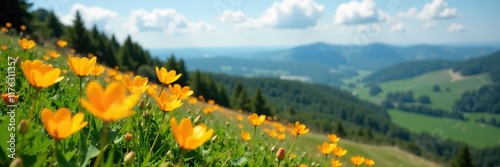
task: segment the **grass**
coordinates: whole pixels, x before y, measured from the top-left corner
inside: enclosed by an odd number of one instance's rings
[[[103,128],[103,121],[85,109],[80,110],[79,95],[79,80],[68,66],[67,59],[68,49],[59,50],[61,57],[45,61],[41,59],[47,48],[38,46],[27,51],[20,49],[15,38],[0,34],[0,45],[5,45],[8,49],[0,51],[1,60],[8,56],[19,56],[19,61],[38,59],[63,71],[61,75],[65,77],[63,81],[42,90],[38,97],[31,95],[34,91],[27,81],[19,66],[15,77],[17,86],[15,88],[20,97],[17,103],[16,111],[34,111],[34,116],[29,125],[26,133],[8,130],[12,126],[6,105],[1,105],[0,120],[1,132],[8,131],[11,135],[0,135],[0,141],[8,141],[12,135],[16,135],[17,139],[13,147],[18,151],[13,157],[22,158],[25,166],[89,166],[95,164],[99,154],[104,154],[101,166],[158,166],[167,163],[194,166],[270,166],[276,165],[275,150],[282,146],[297,157],[290,156],[283,162],[285,166],[294,166],[302,164],[326,166],[329,162],[325,162],[324,157],[319,156],[319,151],[316,146],[327,141],[326,134],[320,134],[310,133],[298,136],[298,141],[294,150],[288,150],[294,138],[290,133],[291,127],[279,132],[287,135],[284,141],[280,141],[264,133],[265,129],[273,129],[272,121],[267,122],[257,128],[257,135],[252,137],[251,141],[242,141],[240,135],[241,130],[252,132],[254,128],[249,122],[245,114],[232,111],[219,107],[201,102],[191,104],[187,102],[181,107],[169,113],[170,117],[165,117],[159,109],[154,99],[144,93],[141,99],[149,105],[145,108],[139,108],[136,104],[133,110],[135,114],[129,117],[110,123],[109,128]],[[338,144],[348,149],[347,155],[339,159],[347,166],[352,166],[349,156],[360,155],[376,160],[376,166],[421,166],[412,164],[413,157],[427,166],[435,166],[436,164],[393,147],[369,145],[343,140]],[[73,113],[80,112],[85,114],[84,120],[90,123],[84,128],[76,132],[67,138],[56,141],[47,133],[40,117],[40,111],[44,108],[54,110],[67,106]],[[192,121],[199,116],[203,118],[200,122],[206,124],[207,128],[214,129],[214,135],[217,139],[207,141],[199,147],[184,154],[173,135],[170,124],[162,124],[167,119],[174,117],[179,121],[183,118],[187,118]],[[86,77],[83,81],[84,90],[90,81],[96,80],[105,87],[119,75],[129,75],[117,73],[112,76],[107,76],[110,69],[106,69],[106,73],[98,77]],[[12,153],[7,151],[10,146],[8,142],[0,142],[0,166],[6,166],[13,160],[7,157]],[[29,119],[28,112],[16,112],[14,124],[19,123],[21,119]],[[7,75],[8,61],[0,61],[0,74]],[[124,164],[124,157],[132,151],[136,153],[130,165]],[[131,133],[132,139],[128,142],[124,138],[126,133]],[[208,107],[216,111],[211,113],[200,112]],[[107,132],[107,140],[101,141],[103,132]],[[2,84],[0,89],[4,90],[8,89],[8,84]],[[38,103],[32,103],[32,98],[37,98]],[[99,151],[102,144],[104,150]],[[159,136],[156,143],[155,135]],[[237,119],[239,114],[243,119]]]
[[[390,109],[388,111],[392,119],[395,123],[408,129],[415,132],[427,132],[438,135],[443,138],[449,138],[455,140],[464,142],[469,144],[475,147],[482,148],[496,145],[500,145],[500,128],[497,128],[483,125],[473,122],[475,120],[465,121],[454,120],[448,119],[428,116],[419,114],[403,112],[399,110],[395,109]],[[471,118],[477,117],[480,115],[486,115],[484,114],[471,114]]]

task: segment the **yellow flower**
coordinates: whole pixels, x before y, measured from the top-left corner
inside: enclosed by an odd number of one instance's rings
[[[50,57],[54,59],[60,56],[59,52],[58,54],[57,51],[53,50],[49,50],[48,53]]]
[[[44,64],[39,60],[35,60],[32,62],[31,60],[27,60],[23,62],[22,61],[21,66],[22,70],[27,79],[33,87],[37,88],[38,89],[42,89],[52,85],[60,81],[65,77],[61,76],[60,77],[61,71],[59,68],[53,68],[52,65],[48,65]]]
[[[296,157],[296,154],[295,153],[291,153],[290,155],[290,159],[291,157],[292,159]]]
[[[253,126],[255,126],[255,127],[260,125],[261,124],[265,121],[266,117],[265,115],[258,116],[257,114],[253,113],[252,115],[248,116],[248,118]]]
[[[70,67],[75,74],[80,77],[84,77],[87,76],[94,70],[96,62],[96,57],[89,59],[85,57],[82,58],[78,57],[72,57],[70,54],[68,57],[68,62],[67,62]]]
[[[309,167],[307,165],[303,164],[302,164],[298,167]]]
[[[331,166],[334,167],[341,167],[342,165],[342,164],[339,160],[335,159],[331,159]]]
[[[3,33],[7,33],[9,31],[8,28],[4,27],[2,27],[1,30]]]
[[[22,49],[23,48],[24,50],[28,50],[34,47],[36,44],[33,40],[29,40],[25,38],[21,39],[23,40],[19,39],[18,38],[18,42]]]
[[[277,137],[278,135],[278,133],[274,130],[270,130],[268,133],[269,136],[273,138]]]
[[[336,144],[324,142],[321,146],[319,145],[317,145],[318,148],[322,154],[327,155],[331,153],[336,146]]]
[[[158,85],[156,84],[151,83],[149,86],[149,88],[147,90],[148,95],[153,96],[157,93],[158,87]]]
[[[251,140],[251,136],[249,132],[242,131],[241,133],[241,137],[243,141],[246,141]]]
[[[181,149],[189,151],[189,150],[193,150],[200,146],[205,142],[209,140],[212,137],[214,130],[212,129],[207,130],[207,129],[206,125],[202,123],[197,125],[194,127],[190,120],[186,118],[183,118],[180,122],[180,124],[177,124],[175,117],[170,120],[170,124],[174,137]]]
[[[329,134],[328,136],[328,140],[329,139],[331,143],[336,143],[340,140],[340,136],[339,138],[336,134]]]
[[[91,81],[87,86],[86,91],[87,99],[81,99],[81,105],[88,110],[95,116],[105,122],[113,122],[125,118],[134,114],[132,110],[139,100],[141,95],[133,94],[128,96],[126,95],[127,91],[124,85],[117,81],[110,83],[105,89],[101,86],[99,82],[95,81]]]
[[[158,105],[163,112],[169,112],[174,110],[182,106],[183,103],[180,99],[179,101],[176,95],[169,95],[166,91],[162,91],[159,97],[156,93],[154,97]]]
[[[197,103],[198,99],[194,97],[189,97],[188,100],[189,105],[190,104],[194,104]]]
[[[5,45],[1,45],[1,50],[6,50],[8,47]]]
[[[189,86],[185,86],[181,88],[182,87],[178,84],[173,85],[175,86],[169,85],[168,86],[169,89],[172,94],[177,95],[180,100],[185,99],[190,96],[194,93],[190,88]]]
[[[364,157],[360,156],[351,156],[351,159],[350,159],[352,163],[356,166],[361,165],[363,163],[364,159]]]
[[[23,32],[24,31],[28,28],[24,25],[21,25],[20,28]]]
[[[7,29],[8,28],[12,27],[12,23],[8,22],[6,24]]]
[[[242,121],[243,120],[243,116],[239,115],[237,115],[236,118],[238,121]]]
[[[245,127],[241,124],[238,124],[238,126],[241,130],[242,129]]]
[[[148,78],[137,75],[132,80],[129,75],[125,75],[121,82],[128,88],[129,92],[134,94],[136,93],[141,94],[146,91],[149,87],[148,82]]]
[[[19,95],[15,95],[15,94],[10,95],[7,93],[5,93],[1,95],[3,100],[6,103],[4,104],[11,105],[12,105],[16,103],[19,97]]]
[[[336,147],[332,150],[332,152],[336,157],[340,157],[344,156],[347,152],[348,151],[339,146],[338,146]]]
[[[160,82],[167,85],[174,82],[179,79],[182,74],[180,74],[176,75],[176,71],[174,70],[167,71],[165,67],[163,67],[160,69],[157,67],[155,68],[157,77]]]
[[[211,107],[205,107],[203,110],[204,113],[207,114],[211,114],[212,113],[214,109]]]
[[[93,71],[92,70],[92,75],[96,76],[100,76],[105,70],[105,67],[102,65],[95,65],[95,67]]]
[[[50,58],[51,57],[45,55],[41,58],[44,58],[42,59],[48,61]]]
[[[67,41],[62,40],[58,40],[57,43],[58,46],[62,48],[68,45]]]
[[[117,72],[114,76],[113,75],[114,80],[119,81],[123,79],[123,75],[122,74]]]
[[[309,132],[309,129],[305,127],[307,126],[304,124],[300,124],[297,120],[293,128],[293,133],[294,135],[298,135],[305,134]]]
[[[86,126],[88,122],[83,122],[84,117],[84,113],[77,113],[72,118],[70,110],[66,108],[61,108],[57,110],[55,114],[49,109],[46,108],[42,110],[41,115],[42,121],[49,135],[50,135],[57,140],[61,140],[66,138],[77,132]]]
[[[278,134],[276,138],[281,141],[283,141],[285,139],[286,135],[283,133],[279,134]]]
[[[375,163],[375,161],[371,159],[365,158],[365,165],[368,166],[373,166]]]

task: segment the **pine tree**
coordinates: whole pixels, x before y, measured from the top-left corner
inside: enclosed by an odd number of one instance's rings
[[[89,48],[90,41],[87,30],[86,30],[82,19],[79,11],[77,11],[73,22],[73,26],[70,29],[69,35],[68,39],[71,47],[75,49],[76,52],[79,53],[86,54]]]
[[[461,149],[458,154],[455,158],[454,162],[452,163],[452,167],[473,167],[472,161],[470,155],[469,150],[467,145],[464,145]]]
[[[136,70],[134,69],[136,62],[134,62],[132,58],[133,56],[133,43],[130,36],[127,36],[127,37],[124,43],[120,48],[118,51],[117,55],[118,63],[120,67],[120,69],[125,70]]]
[[[337,123],[335,127],[335,133],[341,137],[343,137],[347,135],[347,132],[346,134],[345,130],[342,125],[340,121],[338,122]]]
[[[182,86],[187,86],[188,84],[189,78],[189,74],[186,67],[185,63],[183,59],[179,59],[179,62],[178,60],[176,67],[177,65],[178,71],[176,72],[181,73],[182,73],[182,77],[177,80],[177,83],[181,85]]]
[[[217,103],[222,106],[227,107],[229,107],[230,102],[230,98],[229,100],[226,89],[224,85],[219,83],[217,86],[218,93],[217,93],[219,96]]]
[[[267,104],[265,99],[262,94],[260,88],[257,88],[257,89],[254,95],[251,100],[251,111],[260,115],[265,115],[269,116],[271,115],[270,110]]]
[[[167,60],[165,64],[165,68],[167,68],[167,70],[176,70],[174,71],[178,72],[178,70],[175,56],[172,54]]]
[[[240,95],[244,89],[242,84],[240,83],[242,82],[237,82],[232,91],[231,100],[231,107],[236,110],[241,109],[240,107],[241,102],[240,101]]]
[[[49,35],[52,37],[60,38],[63,34],[64,33],[64,29],[62,24],[58,19],[56,15],[55,15],[53,11],[50,11],[47,17],[46,22],[47,25],[50,30],[51,34]]]
[[[203,78],[199,70],[196,70],[194,75],[191,79],[190,82],[190,86],[193,91],[194,91],[194,95],[197,96],[204,95],[204,97],[207,93],[207,88],[205,84],[204,83]]]

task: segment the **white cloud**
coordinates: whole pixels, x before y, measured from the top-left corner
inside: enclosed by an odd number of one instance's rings
[[[170,9],[156,9],[149,11],[142,9],[137,10],[133,10],[127,21],[122,25],[129,30],[129,32],[157,31],[160,31],[169,34],[185,34],[203,32],[210,32],[215,30],[215,27],[207,23],[201,21],[197,22],[192,22],[186,19],[183,15],[179,14],[176,10]]]
[[[435,27],[435,24],[432,22],[427,22],[424,26],[425,29],[431,29]]]
[[[407,9],[409,10],[405,12],[401,12],[396,15],[397,18],[413,18],[417,13],[417,9],[413,7],[409,9]]]
[[[241,11],[237,10],[238,11],[226,10],[222,13],[222,14],[220,18],[218,19],[222,22],[242,22],[246,20],[246,18],[245,14]]]
[[[264,14],[258,18],[254,19],[249,19],[243,23],[237,26],[240,28],[257,28],[270,27],[284,29],[302,29],[316,26],[319,18],[323,15],[324,7],[323,5],[317,3],[312,0],[284,0],[281,2],[276,2],[264,12]]]
[[[88,7],[84,5],[78,3],[73,5],[69,13],[65,15],[59,16],[62,23],[66,25],[72,25],[77,11],[79,11],[82,18],[86,27],[89,28],[93,26],[93,25],[97,25],[97,27],[103,29],[101,28],[108,29],[110,25],[106,25],[109,20],[119,17],[117,13],[111,10],[99,7]]]
[[[401,23],[397,23],[395,24],[391,27],[391,31],[396,32],[405,32],[407,28],[406,28],[405,24]]]
[[[458,12],[456,8],[448,7],[448,4],[442,0],[434,0],[430,3],[426,3],[422,10],[422,11],[417,14],[417,18],[424,20],[449,19],[454,18],[458,16]]]
[[[362,24],[372,23],[385,20],[387,15],[376,8],[376,3],[372,0],[364,0],[361,2],[354,0],[347,3],[343,3],[339,5],[337,9],[335,14],[334,21],[337,24],[349,25]]]
[[[446,31],[451,32],[463,32],[464,30],[464,26],[462,24],[454,23],[450,25],[446,30]]]

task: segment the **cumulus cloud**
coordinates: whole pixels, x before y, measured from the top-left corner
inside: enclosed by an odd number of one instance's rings
[[[417,13],[417,9],[413,7],[409,9],[407,9],[409,10],[405,12],[401,12],[396,15],[397,18],[413,18]]]
[[[149,11],[143,9],[139,9],[133,11],[124,25],[130,32],[158,31],[164,32],[168,34],[183,34],[203,32],[210,32],[215,30],[215,27],[207,23],[201,21],[197,22],[192,22],[187,19],[182,15],[175,10],[171,9],[156,9]]]
[[[462,24],[454,23],[450,25],[446,30],[446,31],[451,32],[463,32],[464,30],[464,26]]]
[[[391,27],[391,31],[396,32],[405,32],[407,28],[406,27],[403,23],[397,23],[395,24]]]
[[[442,0],[434,0],[430,3],[426,3],[422,10],[417,14],[417,18],[424,20],[449,19],[454,18],[458,16],[458,12],[456,8],[449,7],[447,3]]]
[[[283,29],[302,29],[316,26],[319,19],[323,14],[324,6],[315,2],[312,0],[284,0],[281,2],[276,2],[270,7],[258,18],[254,19],[250,19],[238,25],[238,28],[258,28],[269,27]]]
[[[241,11],[237,10],[238,11],[226,10],[222,13],[222,14],[220,18],[218,19],[222,22],[242,22],[246,20],[246,18],[245,14]]]
[[[117,13],[111,10],[99,7],[89,7],[82,4],[77,3],[72,6],[70,11],[69,13],[65,15],[59,16],[62,23],[66,25],[72,25],[77,11],[79,11],[81,16],[84,20],[84,24],[89,28],[95,25],[100,28],[106,28],[107,24],[109,20],[119,17]]]
[[[427,22],[424,26],[425,29],[431,29],[435,27],[435,24],[431,22]]]
[[[364,24],[372,23],[385,20],[386,18],[386,14],[377,9],[374,0],[364,0],[360,2],[354,0],[349,2],[340,4],[337,9],[335,14],[334,21],[337,24],[349,25]]]

